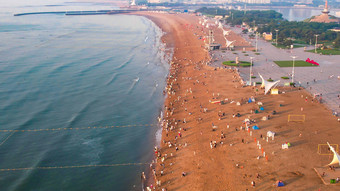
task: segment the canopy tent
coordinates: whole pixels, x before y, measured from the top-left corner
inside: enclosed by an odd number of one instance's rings
[[[275,88],[280,81],[280,80],[273,82],[269,82],[265,80],[264,79],[259,73],[260,78],[262,79],[262,83],[261,87],[265,87],[265,95],[271,90],[269,89]]]
[[[226,47],[228,48],[233,47],[233,43],[236,41],[230,41],[226,39],[228,38],[225,38],[226,42]]]
[[[283,182],[281,181],[277,181],[276,184],[277,187],[281,187],[285,186]]]
[[[275,132],[269,131],[267,133],[267,137],[274,137],[275,136]]]
[[[328,166],[335,165],[333,164],[338,164],[340,167],[340,157],[338,153],[336,153],[335,149],[331,146],[330,145],[327,141],[327,143],[330,149],[333,153],[334,155],[333,154],[333,159],[331,163],[328,164]]]
[[[255,125],[255,126],[252,127],[252,129],[257,130],[259,130],[259,127]]]
[[[224,37],[225,36],[228,36],[230,32],[231,31],[227,31],[222,28],[223,32]]]

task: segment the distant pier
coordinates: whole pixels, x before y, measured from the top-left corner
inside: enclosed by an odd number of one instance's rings
[[[88,11],[60,11],[42,12],[34,12],[22,13],[14,14],[14,16],[18,16],[33,15],[51,14],[60,14],[69,16],[78,15],[97,15],[114,14],[118,14],[134,12],[139,11],[145,11],[143,10],[138,10],[132,9],[130,10],[106,10]]]

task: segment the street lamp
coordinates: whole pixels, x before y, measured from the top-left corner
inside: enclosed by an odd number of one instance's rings
[[[252,78],[252,72],[253,58],[255,57],[250,57],[251,61],[250,70],[250,75],[249,73],[250,81],[249,79],[250,83],[250,87],[251,86]]]
[[[315,53],[317,53],[316,48],[317,50],[317,37],[320,35],[316,34],[318,35],[314,35],[316,36],[315,49]]]
[[[276,46],[278,46],[278,31],[280,30],[276,29],[275,32],[276,30]]]
[[[294,83],[294,77],[295,73],[294,75],[295,63],[295,58],[297,58],[297,56],[291,56],[292,59],[293,57],[293,63],[292,76],[292,83]]]
[[[255,35],[256,39],[256,49],[255,49],[257,53],[258,48],[257,41],[257,39],[258,33],[256,31]]]

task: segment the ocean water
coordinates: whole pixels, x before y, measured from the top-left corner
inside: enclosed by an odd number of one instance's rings
[[[33,6],[19,3],[3,6],[0,10],[0,91],[0,130],[23,130],[112,126],[138,125],[129,127],[99,128],[46,131],[0,132],[0,190],[129,190],[141,190],[140,173],[148,168],[148,165],[107,166],[94,167],[98,165],[137,163],[149,163],[152,157],[153,147],[157,142],[156,135],[159,130],[157,119],[164,101],[163,91],[169,63],[163,58],[171,56],[166,54],[160,40],[162,33],[153,23],[144,17],[127,15],[66,16],[62,15],[34,15],[15,17],[11,13],[43,10],[46,6],[46,1],[37,1]],[[94,165],[80,168],[40,169],[36,167],[80,166],[82,165]],[[97,7],[82,4],[83,8],[95,9]],[[17,170],[3,171],[3,169],[17,169],[20,168],[30,168],[25,170]],[[63,4],[60,9],[68,8],[68,4]],[[153,124],[142,127],[141,124]]]
[[[284,19],[286,19],[289,21],[302,21],[306,19],[313,17],[311,16],[316,16],[321,14],[322,9],[316,8],[292,8],[281,8],[271,7],[269,8],[262,8],[259,10],[273,10],[278,12],[282,14]],[[336,12],[340,11],[339,9],[330,9],[330,15],[336,16]],[[257,8],[256,10],[258,10]]]

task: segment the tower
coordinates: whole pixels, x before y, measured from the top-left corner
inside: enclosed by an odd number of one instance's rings
[[[326,0],[325,3],[324,10],[322,12],[323,14],[327,14],[328,15],[329,14],[328,5],[328,1]]]

